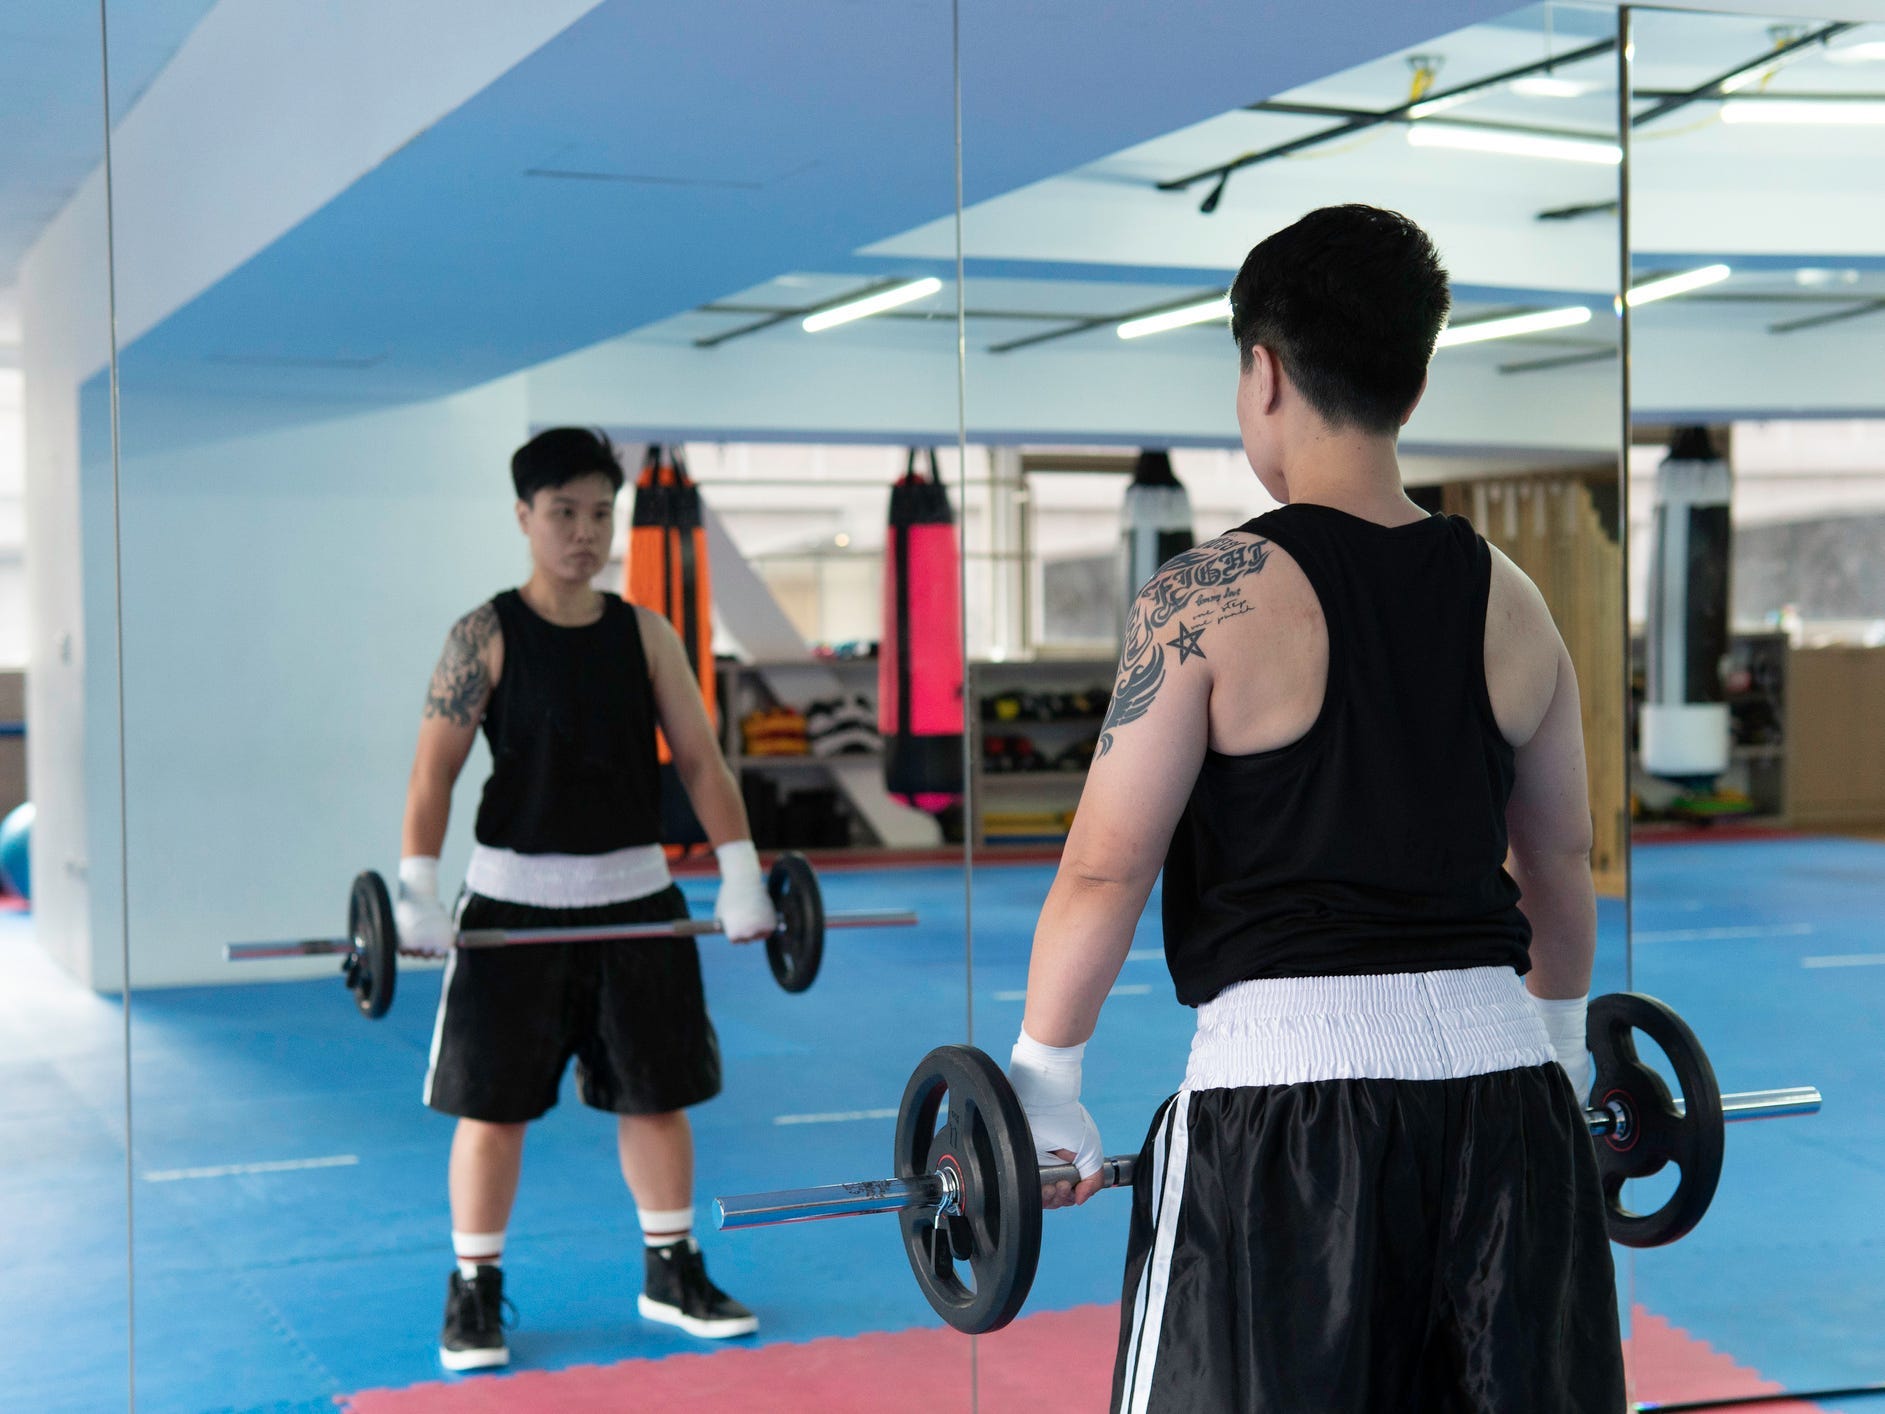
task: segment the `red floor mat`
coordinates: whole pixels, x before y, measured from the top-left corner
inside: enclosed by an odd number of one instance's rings
[[[970,1343],[947,1329],[922,1329],[621,1362],[614,1365],[475,1377],[351,1395],[342,1406],[355,1414],[653,1414],[657,1411],[766,1411],[770,1414],[879,1414],[891,1408],[921,1408],[931,1414],[951,1414],[969,1409]],[[986,1414],[1030,1414],[1049,1408],[1099,1412],[1107,1407],[1118,1316],[1115,1305],[1096,1305],[1027,1316],[979,1345],[980,1409]],[[1639,1306],[1627,1355],[1635,1400],[1675,1401],[1777,1392],[1781,1387]],[[1792,1401],[1761,1406],[1763,1414],[1825,1414],[1818,1405]]]
[[[925,1329],[684,1355],[544,1372],[477,1377],[351,1395],[342,1404],[354,1414],[550,1414],[652,1414],[656,1411],[765,1411],[769,1414],[877,1414],[890,1409],[922,1409],[928,1414],[953,1414],[970,1409],[970,1341],[946,1329]],[[1118,1307],[1106,1304],[1028,1316],[979,1344],[980,1409],[987,1414],[1048,1409],[1104,1410],[1109,1399]]]

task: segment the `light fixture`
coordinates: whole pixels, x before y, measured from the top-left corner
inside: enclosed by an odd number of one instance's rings
[[[933,276],[895,287],[815,313],[805,318],[802,325],[805,332],[814,333],[890,310],[922,299],[939,292],[942,287],[941,281]]]
[[[1781,99],[1765,100],[1728,100],[1721,105],[1720,115],[1723,123],[1739,125],[1885,125],[1885,101],[1832,98],[1824,100]]]
[[[1596,82],[1574,80],[1546,74],[1523,77],[1513,80],[1509,86],[1513,93],[1532,98],[1565,99],[1575,99],[1597,91],[1599,86]]]
[[[1587,323],[1592,317],[1590,309],[1584,305],[1491,319],[1462,325],[1451,325],[1442,331],[1436,341],[1436,348],[1446,347],[1567,328]]]
[[[1230,309],[1228,296],[1126,321],[1117,326],[1117,335],[1122,339],[1132,339],[1192,325],[1229,319]]]
[[[1601,165],[1618,165],[1621,161],[1621,148],[1616,144],[1593,140],[1555,137],[1496,129],[1475,128],[1439,123],[1420,123],[1408,127],[1408,144],[1416,147],[1449,149],[1503,155],[1543,158]]]
[[[1629,289],[1625,300],[1630,307],[1635,307],[1710,286],[1728,278],[1732,270],[1727,264],[1714,264],[1691,271],[1646,282]]]
[[[1837,47],[1826,47],[1821,56],[1831,63],[1850,64],[1885,62],[1885,41],[1870,40]]]
[[[848,548],[851,542],[850,536],[844,532],[837,532],[834,537],[834,543],[837,548],[841,549]]]
[[[1414,103],[1407,110],[1407,116],[1417,119],[1429,117],[1464,105],[1484,96],[1483,92],[1476,90],[1460,93],[1456,93]]]

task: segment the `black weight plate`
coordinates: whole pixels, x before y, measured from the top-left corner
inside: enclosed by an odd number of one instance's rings
[[[786,851],[777,858],[769,874],[768,888],[780,922],[766,942],[767,959],[776,982],[788,993],[801,993],[810,987],[820,971],[824,949],[825,917],[820,886],[811,864],[800,854]]]
[[[1650,996],[1618,992],[1593,999],[1588,1012],[1587,1043],[1595,1064],[1594,1108],[1616,1111],[1623,1119],[1618,1129],[1595,1140],[1611,1240],[1630,1247],[1652,1247],[1674,1242],[1691,1231],[1707,1211],[1720,1180],[1725,1140],[1721,1095],[1713,1068],[1694,1033],[1671,1008]],[[1622,1203],[1623,1182],[1656,1173],[1672,1162],[1681,1172],[1676,1188],[1658,1209],[1637,1214]],[[1684,1107],[1679,1112],[1663,1079],[1638,1058],[1633,1032],[1646,1033],[1666,1054],[1681,1092]]]
[[[1001,1329],[1019,1313],[1033,1282],[1040,1254],[1042,1213],[1038,1165],[1027,1121],[1002,1070],[984,1053],[969,1046],[944,1046],[930,1052],[914,1070],[903,1097],[896,1128],[894,1160],[896,1177],[910,1178],[950,1167],[960,1177],[963,1215],[937,1229],[934,1210],[906,1209],[899,1216],[906,1254],[925,1298],[946,1323],[963,1333],[982,1334]],[[946,1097],[948,1113],[939,1128],[938,1117]],[[966,1264],[969,1280],[964,1281],[957,1264]]]
[[[348,985],[362,1014],[373,1021],[384,1016],[392,1005],[396,981],[398,940],[391,899],[382,877],[372,870],[357,875],[351,887],[348,911],[348,932],[354,946],[346,967]]]

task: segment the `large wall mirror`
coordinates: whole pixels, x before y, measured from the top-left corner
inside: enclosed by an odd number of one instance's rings
[[[882,1170],[912,1038],[957,1036],[964,1011],[963,881],[948,802],[886,788],[877,655],[893,488],[915,462],[924,500],[959,503],[953,251],[911,260],[872,247],[953,210],[955,165],[949,10],[674,8],[577,0],[548,6],[208,7],[148,87],[114,90],[122,494],[91,499],[78,538],[89,599],[110,603],[113,533],[123,550],[126,876],[93,880],[94,910],[123,888],[130,927],[138,1392],[150,1408],[283,1407],[432,1384],[495,1358],[467,1329],[501,1323],[528,1408],[592,1401],[701,1408],[692,1363],[652,1364],[740,1325],[700,1283],[685,1243],[651,1259],[643,1239],[681,1233],[687,1193],[708,1280],[758,1317],[712,1406],[816,1400],[827,1346],[875,1330],[918,1344],[937,1400],[967,1403],[970,1365],[871,1225],[716,1233],[713,1197]],[[450,793],[437,892],[526,907],[461,913],[465,928],[596,927],[671,873],[696,918],[716,910],[712,817],[733,790],[766,865],[787,847],[811,857],[828,912],[914,911],[916,927],[832,932],[815,986],[783,992],[760,945],[701,938],[697,957],[714,1038],[702,1030],[689,961],[671,941],[524,945],[439,963],[403,956],[389,1012],[368,1021],[337,975],[340,958],[231,960],[227,944],[339,936],[375,915],[368,868],[415,901],[426,890],[399,861],[424,855]],[[606,435],[627,480],[612,508],[591,451],[564,438],[520,532],[512,453],[558,427]],[[709,726],[667,733],[661,776],[646,702],[712,691]],[[519,1124],[528,1124],[514,1208],[502,1216]],[[663,1116],[718,1086],[692,1114],[692,1146]],[[457,760],[425,754],[433,727],[457,729]],[[113,3],[110,30],[136,32],[144,6]],[[500,761],[472,733],[481,714],[504,733]],[[690,787],[722,802],[691,816]],[[482,799],[493,770],[523,772]]]
[[[125,1403],[129,1329],[126,1184],[126,1060],[120,928],[113,911],[86,909],[88,874],[110,870],[119,850],[119,814],[106,774],[84,793],[85,770],[115,757],[117,727],[103,709],[116,690],[116,607],[84,594],[76,561],[43,548],[71,536],[87,513],[109,526],[111,340],[103,66],[97,7],[37,4],[10,10],[0,25],[0,336],[0,881],[0,1196],[10,1217],[0,1228],[0,1310],[9,1329],[0,1351],[7,1402],[22,1408],[108,1409]],[[128,83],[142,86],[160,66],[165,21],[150,25],[122,58]],[[81,788],[67,810],[36,812],[38,784],[59,777]],[[92,710],[100,714],[89,744],[74,724]]]
[[[1186,6],[1106,27],[1075,63],[1052,36],[971,14],[963,38],[968,477],[989,509],[985,542],[971,547],[969,704],[981,805],[970,822],[974,861],[977,1042],[1005,1060],[1020,1025],[1031,939],[1109,706],[1128,603],[1161,562],[1274,506],[1243,456],[1234,408],[1239,357],[1226,328],[1225,291],[1250,246],[1318,206],[1355,201],[1401,210],[1431,232],[1452,280],[1452,322],[1398,452],[1410,493],[1424,508],[1465,515],[1537,581],[1571,650],[1582,685],[1601,915],[1597,991],[1623,987],[1625,851],[1622,544],[1619,532],[1617,13],[1610,7],[1550,3],[1442,31],[1411,9],[1381,20],[1366,64],[1318,45],[1319,20],[1227,15]],[[1068,1399],[1103,1408],[1119,1324],[1127,1201],[1104,1193],[1078,1211],[1051,1213],[1029,1315],[982,1343],[982,1408],[1024,1409],[1030,1363],[1065,1359]],[[1154,892],[1086,1056],[1084,1096],[1110,1153],[1137,1153],[1152,1114],[1183,1078],[1194,1012],[1174,1002]],[[896,246],[914,254],[944,251],[951,233],[939,226]],[[1083,111],[1080,124],[1040,121],[1064,105]]]
[[[1798,1390],[1803,1398],[1880,1381],[1877,1168],[1881,1077],[1875,1031],[1885,973],[1874,926],[1885,897],[1885,718],[1885,585],[1878,568],[1885,537],[1885,285],[1877,174],[1885,168],[1885,27],[1836,19],[1650,12],[1635,12],[1628,239],[1636,283],[1684,279],[1685,292],[1632,310],[1631,619],[1634,646],[1632,940],[1635,986],[1672,1004],[1697,1030],[1726,1091],[1815,1083],[1827,1093],[1824,1113],[1796,1123],[1734,1127],[1715,1207],[1690,1239],[1637,1257],[1633,1329],[1640,1399],[1699,1400]]]

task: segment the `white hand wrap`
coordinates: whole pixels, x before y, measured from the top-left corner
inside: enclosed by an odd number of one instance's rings
[[[1049,1165],[1063,1162],[1052,1150],[1064,1150],[1074,1154],[1073,1163],[1083,1179],[1098,1172],[1103,1154],[1099,1132],[1089,1113],[1079,1101],[1084,1044],[1068,1047],[1052,1047],[1036,1041],[1023,1030],[1013,1049],[1008,1076],[1028,1120],[1041,1164]]]
[[[738,840],[719,846],[715,851],[721,879],[713,914],[731,940],[750,941],[770,936],[777,922],[777,914],[760,868],[755,847],[750,840]]]
[[[455,940],[456,930],[438,895],[438,860],[434,857],[412,856],[402,858],[399,865],[395,921],[401,947],[440,954],[448,953]]]
[[[1594,1081],[1594,1064],[1587,1050],[1587,1018],[1588,996],[1559,1000],[1533,999],[1547,1031],[1554,1056],[1567,1075],[1581,1104],[1587,1104]]]

